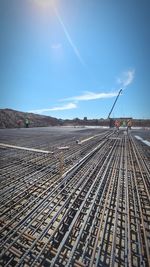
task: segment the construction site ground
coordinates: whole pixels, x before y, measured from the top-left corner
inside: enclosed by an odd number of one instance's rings
[[[150,129],[132,129],[127,132],[125,127],[118,131],[114,129],[87,127],[46,127],[42,128],[0,129],[0,208],[1,212],[0,225],[0,266],[17,267],[23,266],[28,267],[36,266],[45,267],[51,266],[62,267],[72,266],[79,267],[110,267],[138,267],[150,267]]]

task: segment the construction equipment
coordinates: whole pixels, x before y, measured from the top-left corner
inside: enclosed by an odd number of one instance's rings
[[[111,114],[114,108],[119,97],[122,92],[122,89],[119,90],[121,91],[119,91],[114,103],[113,104],[113,105],[109,113],[108,118],[110,121],[110,127],[114,126],[112,125],[113,123],[112,124],[113,121],[110,117]]]

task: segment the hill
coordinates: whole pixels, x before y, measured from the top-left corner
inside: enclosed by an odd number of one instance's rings
[[[87,119],[87,117],[83,117],[85,118],[83,119],[76,118],[72,120],[67,119],[65,120],[59,119],[49,116],[41,115],[30,113],[23,112],[10,109],[0,109],[0,128],[10,128],[25,127],[25,120],[28,119],[29,121],[29,127],[38,127],[57,126],[61,126],[59,125],[68,126],[97,126],[109,126],[110,124],[110,120],[106,119]],[[132,117],[132,126],[139,127],[150,127],[150,119],[133,119]],[[121,122],[121,126],[123,121],[127,121],[128,118],[115,118],[118,120]],[[115,119],[113,119],[113,126],[114,124]]]
[[[25,127],[25,120],[28,119],[29,121],[29,127],[36,127],[53,126],[60,125],[60,121],[58,119],[48,116],[39,115],[31,113],[27,113],[10,109],[0,109],[0,128],[10,128]]]

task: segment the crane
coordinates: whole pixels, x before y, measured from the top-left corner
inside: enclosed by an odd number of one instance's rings
[[[109,120],[110,118],[110,127],[113,126],[111,125],[112,121],[110,117],[110,116],[112,112],[119,97],[123,90],[121,88],[120,91],[119,91],[117,96],[110,111],[108,117]]]

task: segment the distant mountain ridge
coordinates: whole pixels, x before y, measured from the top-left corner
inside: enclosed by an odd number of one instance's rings
[[[28,113],[14,110],[10,109],[0,109],[0,128],[10,128],[25,127],[25,120],[28,119],[29,121],[29,127],[40,127],[51,126],[55,126],[60,125],[60,120],[56,118],[48,116],[35,114],[33,113]]]

